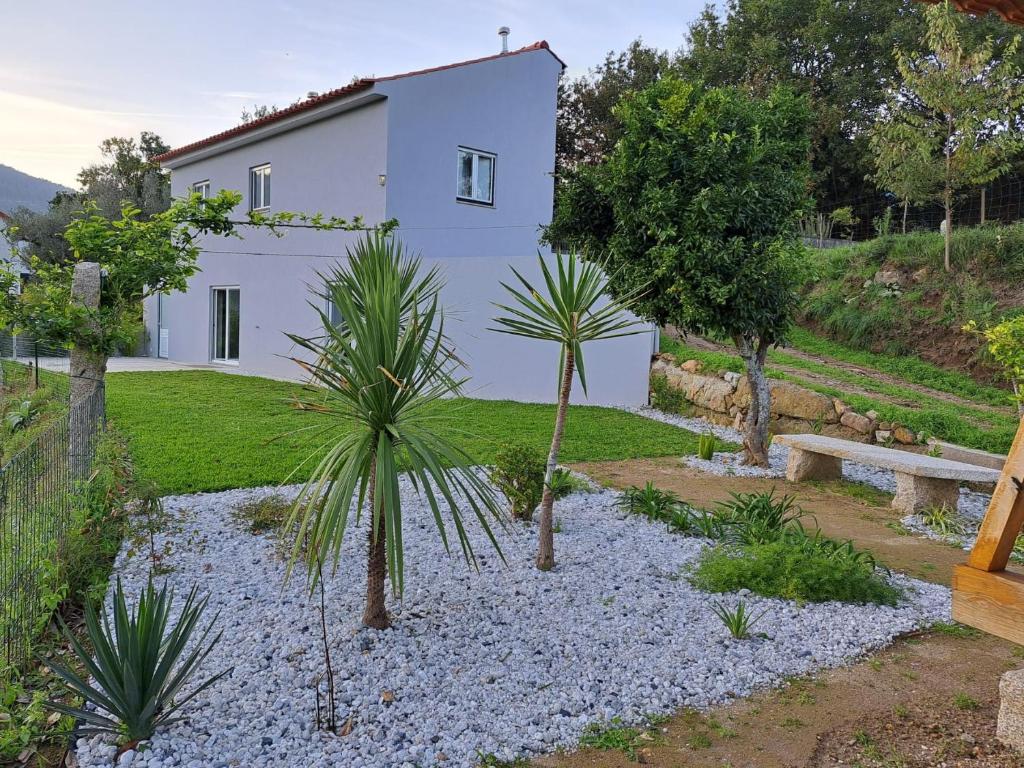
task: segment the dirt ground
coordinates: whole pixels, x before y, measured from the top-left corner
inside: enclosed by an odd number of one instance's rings
[[[789,682],[784,688],[765,692],[706,713],[684,711],[635,740],[632,758],[622,749],[589,749],[537,759],[530,763],[538,768],[606,768],[644,764],[666,768],[824,768],[835,766],[870,768],[923,768],[927,767],[1024,768],[1024,756],[1014,754],[994,739],[999,678],[1004,671],[1024,666],[1024,648],[966,628],[951,627],[902,638],[887,649],[854,665]],[[777,493],[793,493],[827,536],[853,540],[890,567],[935,582],[949,584],[952,566],[964,560],[963,551],[901,532],[886,495],[841,481],[812,485],[736,477],[709,477],[689,468],[674,457],[639,461],[589,463],[574,466],[603,484],[617,488],[651,481],[696,505],[710,506],[735,492],[777,489]]]

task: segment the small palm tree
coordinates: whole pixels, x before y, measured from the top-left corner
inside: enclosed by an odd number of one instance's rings
[[[469,456],[431,430],[431,406],[444,397],[459,393],[464,380],[454,377],[457,362],[445,336],[437,297],[442,284],[436,268],[421,276],[419,259],[408,256],[398,242],[376,233],[367,236],[348,252],[348,262],[325,276],[326,292],[342,316],[342,322],[333,324],[321,309],[324,332],[315,339],[289,335],[298,346],[311,352],[316,363],[299,362],[323,391],[322,397],[299,405],[334,417],[312,458],[316,466],[298,495],[285,530],[296,531],[291,567],[305,545],[309,579],[315,584],[321,564],[332,558],[336,567],[353,510],[358,525],[365,502],[369,504],[368,570],[363,624],[377,629],[389,626],[383,585],[388,577],[395,595],[403,593],[403,528],[399,476],[404,467],[418,492],[425,496],[446,550],[450,540],[441,508],[446,508],[466,561],[475,565],[475,556],[465,528],[461,507],[470,508],[495,548],[499,549],[489,522],[501,519],[495,494],[475,470]]]
[[[545,473],[545,485],[541,506],[537,567],[542,570],[554,568],[552,479],[556,468],[564,429],[574,372],[578,377],[585,395],[587,388],[582,346],[585,342],[631,335],[640,332],[637,320],[622,315],[634,302],[636,293],[598,305],[607,292],[608,283],[600,267],[593,263],[579,261],[573,252],[566,257],[557,255],[558,276],[556,280],[541,256],[539,260],[546,287],[545,296],[512,267],[523,291],[502,282],[503,286],[516,301],[517,307],[495,304],[509,316],[495,318],[497,332],[555,342],[561,347],[557,412]]]

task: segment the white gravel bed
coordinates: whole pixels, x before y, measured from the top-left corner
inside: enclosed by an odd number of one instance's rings
[[[709,474],[775,478],[784,477],[790,447],[772,444],[769,449],[769,468],[747,467],[740,463],[741,454],[717,451],[710,462],[694,456],[685,457],[684,462],[689,466]],[[735,429],[712,424],[704,419],[666,413],[650,407],[623,406],[622,409],[644,417],[681,427],[699,434],[711,431],[720,439],[742,444],[742,435]],[[867,484],[890,493],[895,493],[895,476],[893,471],[843,460],[843,474],[846,479]],[[959,513],[969,519],[980,522],[987,508],[991,495],[962,488],[958,508]],[[918,527],[907,525],[912,530],[921,532]]]
[[[503,566],[474,526],[470,533],[482,561],[479,573],[444,553],[424,503],[403,483],[407,594],[401,604],[391,604],[395,626],[385,633],[360,628],[365,579],[365,531],[351,531],[336,575],[327,579],[327,615],[339,697],[339,722],[352,719],[352,732],[342,737],[314,730],[314,682],[322,670],[318,612],[301,575],[283,585],[284,565],[271,538],[244,532],[229,513],[239,504],[280,490],[258,489],[166,498],[166,509],[179,520],[156,540],[173,570],[165,577],[182,597],[195,582],[210,597],[209,616],[219,611],[224,636],[201,670],[206,676],[231,666],[235,670],[186,706],[186,721],[159,731],[143,751],[123,754],[118,764],[150,768],[244,766],[474,766],[480,753],[508,758],[573,747],[587,723],[620,715],[628,723],[683,707],[706,707],[815,669],[841,664],[890,642],[897,635],[949,617],[950,593],[943,587],[895,575],[907,597],[899,607],[809,604],[730,594],[714,598],[731,605],[744,598],[755,614],[768,610],[753,630],[766,636],[734,641],[711,609],[714,599],[690,586],[684,574],[707,542],[665,532],[663,527],[619,513],[614,492],[576,493],[557,503],[556,570],[545,574],[532,567],[535,528],[518,528],[500,536],[508,564]],[[145,551],[130,555],[126,546],[115,567],[130,595],[142,589],[150,569]],[[100,737],[77,741],[80,767],[110,766],[115,748]]]

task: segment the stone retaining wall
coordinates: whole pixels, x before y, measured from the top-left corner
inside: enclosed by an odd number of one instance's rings
[[[870,411],[864,414],[858,413],[841,401],[785,380],[770,379],[771,409],[774,430],[778,433],[813,432],[870,442],[910,445],[920,442],[918,435],[902,425],[880,421],[877,413]],[[689,360],[679,363],[672,354],[663,353],[656,356],[651,365],[651,377],[663,377],[668,385],[677,390],[699,413],[715,423],[740,427],[750,403],[750,386],[746,377],[736,372],[722,371],[713,374],[703,370],[701,361]]]

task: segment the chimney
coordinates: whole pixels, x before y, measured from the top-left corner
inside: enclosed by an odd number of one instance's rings
[[[508,53],[508,37],[510,30],[508,26],[503,26],[498,29],[498,33],[502,40],[501,53],[504,54]]]

